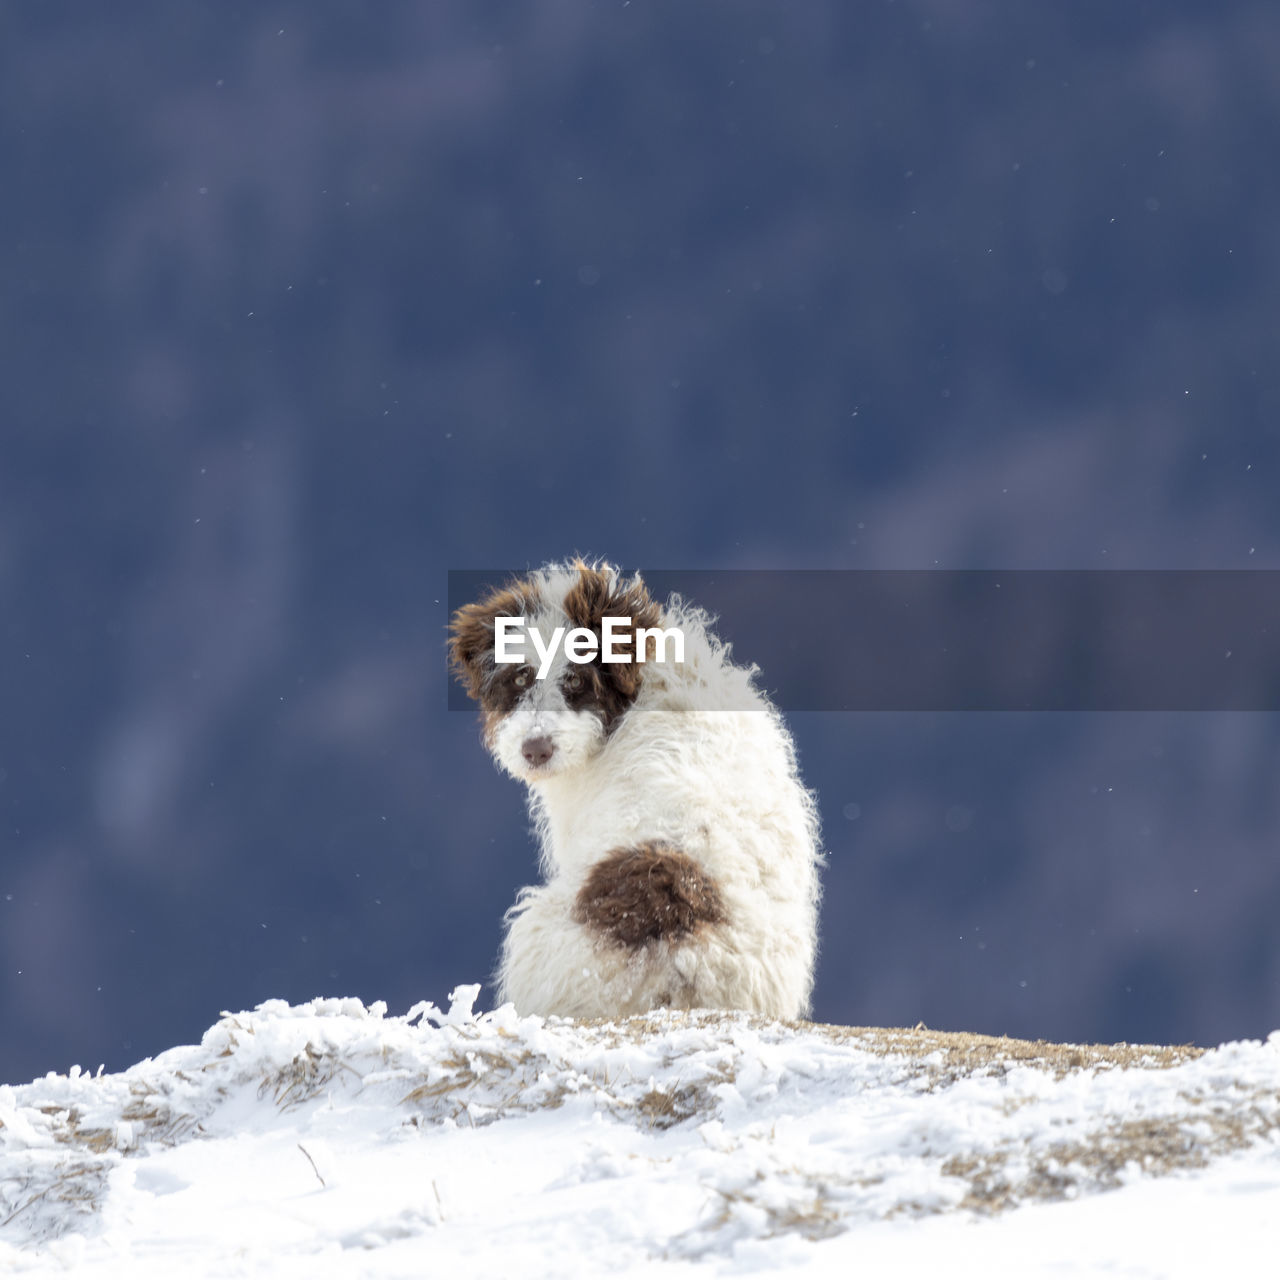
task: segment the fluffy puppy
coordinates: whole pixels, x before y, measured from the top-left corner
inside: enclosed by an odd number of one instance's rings
[[[807,1014],[813,977],[821,856],[815,801],[798,778],[793,744],[778,712],[753,683],[757,668],[735,665],[706,613],[673,596],[664,606],[653,600],[639,577],[623,578],[611,565],[579,561],[549,565],[458,610],[452,618],[450,652],[453,669],[481,710],[484,742],[499,765],[526,785],[545,883],[523,889],[509,913],[498,977],[500,997],[522,1012],[587,1017],[618,1017],[661,1007],[738,1009],[783,1019]],[[556,627],[586,629],[601,643],[610,629],[615,651],[631,650],[629,661],[573,661],[566,644],[550,649]],[[498,618],[524,618],[525,661],[499,662],[495,634]],[[678,661],[674,636],[649,635],[634,652],[637,629],[680,631],[684,658]],[[534,649],[530,627],[544,642]]]

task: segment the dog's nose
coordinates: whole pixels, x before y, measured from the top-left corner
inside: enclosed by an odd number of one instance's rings
[[[522,755],[528,764],[535,767],[543,765],[551,758],[556,748],[551,738],[545,735],[525,740],[522,746]]]

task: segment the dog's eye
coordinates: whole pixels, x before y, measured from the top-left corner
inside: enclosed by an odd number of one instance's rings
[[[570,672],[566,677],[564,683],[566,689],[573,691],[580,690],[583,686],[584,681],[582,675],[576,672]]]
[[[513,682],[516,687],[523,688],[527,686],[529,682],[530,676],[529,672],[522,668],[514,677]]]

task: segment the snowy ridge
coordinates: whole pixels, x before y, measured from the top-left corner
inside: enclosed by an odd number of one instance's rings
[[[401,1018],[350,999],[321,999],[295,1008],[277,1000],[221,1019],[196,1046],[176,1048],[114,1076],[72,1073],[0,1090],[0,1270],[74,1269],[79,1274],[181,1275],[410,1275],[457,1265],[476,1275],[508,1274],[516,1257],[523,1275],[638,1274],[679,1261],[695,1274],[766,1265],[804,1266],[864,1255],[863,1244],[943,1216],[970,1226],[1023,1217],[1032,1202],[1085,1201],[1087,1192],[1149,1184],[1164,1173],[1185,1184],[1247,1148],[1254,1162],[1247,1186],[1270,1190],[1272,1218],[1280,1215],[1280,1035],[1212,1050],[1062,1046],[953,1035],[769,1023],[742,1015],[663,1013],[608,1024],[471,1012],[479,987],[459,987],[447,1012],[423,1003]]]

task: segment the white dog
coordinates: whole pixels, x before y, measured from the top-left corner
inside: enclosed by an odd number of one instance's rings
[[[739,1009],[781,1019],[806,1015],[813,978],[821,856],[815,800],[798,779],[793,744],[778,712],[753,683],[756,670],[732,664],[729,649],[709,631],[710,616],[673,596],[664,608],[651,598],[639,577],[624,579],[608,564],[578,562],[548,566],[454,613],[450,645],[453,667],[482,711],[485,743],[501,767],[526,784],[546,883],[523,889],[510,912],[499,973],[500,996],[525,1013],[594,1017],[624,1016],[658,1007]],[[652,629],[627,661],[604,661],[606,638],[616,654],[629,649],[638,628]],[[683,637],[682,656],[671,628]]]

